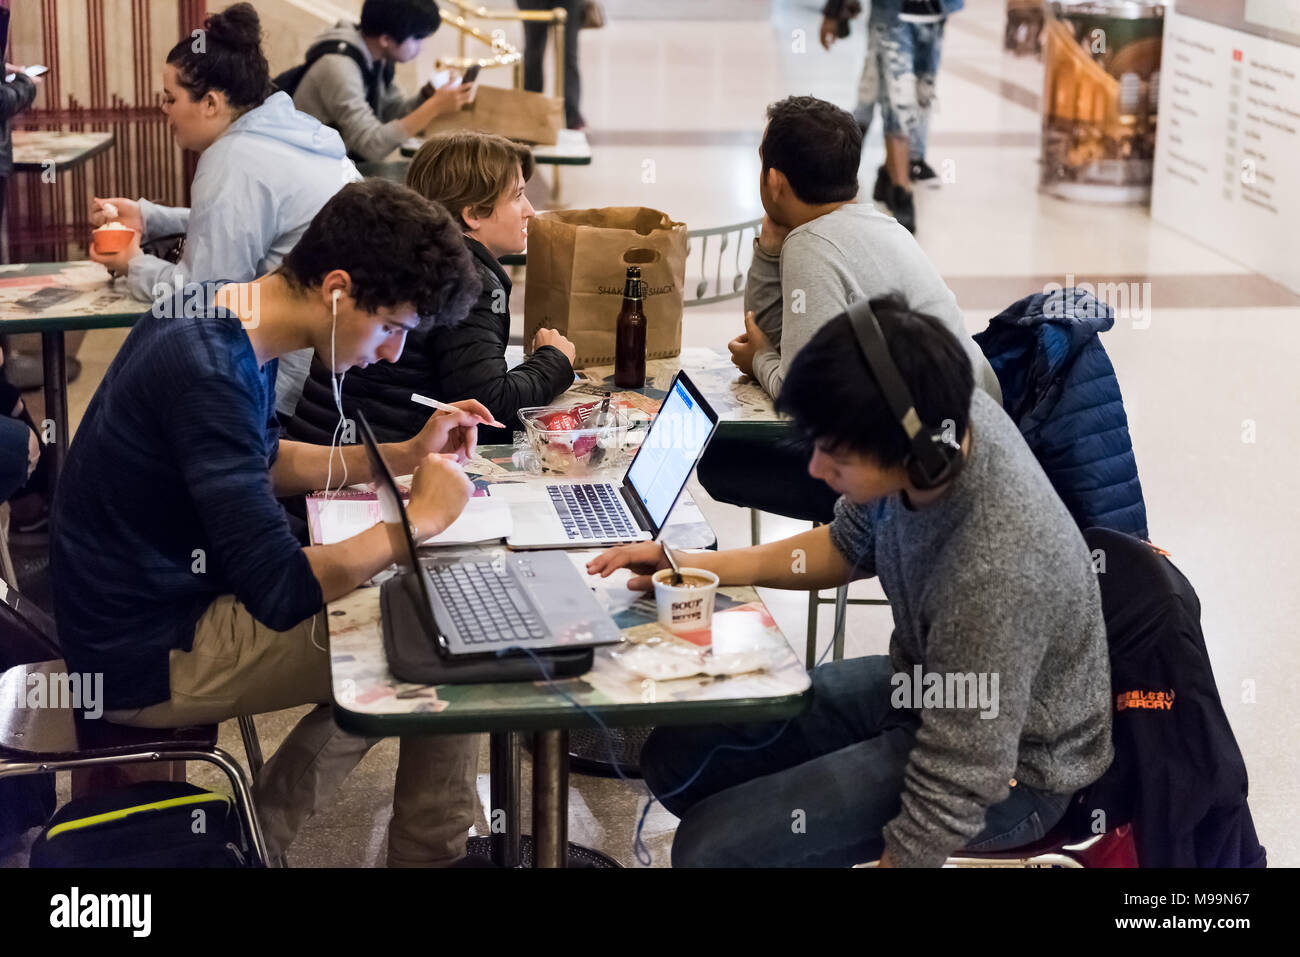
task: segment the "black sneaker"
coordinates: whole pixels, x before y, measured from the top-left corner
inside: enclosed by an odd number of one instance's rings
[[[909,170],[909,177],[912,183],[921,183],[931,186],[938,186],[940,181],[937,173],[929,165],[924,158],[911,160]]]
[[[901,186],[895,185],[890,188],[888,204],[890,210],[898,222],[911,233],[915,236],[915,214],[913,197],[910,191]]]
[[[933,23],[944,19],[943,7],[940,0],[903,0],[899,20],[903,22],[916,23]]]
[[[886,203],[888,196],[892,181],[884,165],[878,168],[876,180],[872,192],[872,199],[878,203]]]

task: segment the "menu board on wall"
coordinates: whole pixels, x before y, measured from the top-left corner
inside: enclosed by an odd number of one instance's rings
[[[1175,8],[1166,11],[1158,128],[1152,196],[1152,217],[1190,235],[1223,254],[1300,292],[1300,179],[1295,174],[1300,165],[1300,0],[1273,0],[1267,5],[1251,0],[1179,0]]]

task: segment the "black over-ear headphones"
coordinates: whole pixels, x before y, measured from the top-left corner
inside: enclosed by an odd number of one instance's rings
[[[959,445],[945,434],[945,428],[932,428],[923,423],[915,409],[914,401],[891,356],[878,321],[866,300],[860,300],[850,306],[846,313],[864,358],[891,411],[908,438],[912,450],[903,463],[913,487],[919,490],[933,489],[956,477],[965,462]]]

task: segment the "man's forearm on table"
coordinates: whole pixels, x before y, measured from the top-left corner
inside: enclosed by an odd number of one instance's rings
[[[800,590],[809,590],[836,587],[847,582],[850,570],[847,562],[831,542],[828,529],[823,526],[780,541],[744,548],[721,551],[702,551],[689,553],[685,560],[691,565],[716,573],[722,585],[742,585]]]
[[[312,546],[304,550],[320,587],[324,603],[343,597],[390,565],[393,561],[392,541],[385,526],[381,523],[349,539],[329,545]]]

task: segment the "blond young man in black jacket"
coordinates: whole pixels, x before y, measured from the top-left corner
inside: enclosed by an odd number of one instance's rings
[[[484,404],[507,429],[479,429],[481,443],[510,442],[509,430],[521,427],[516,415],[520,408],[547,404],[573,384],[574,344],[553,329],[538,330],[530,357],[511,370],[504,359],[510,331],[509,299],[512,286],[498,258],[525,249],[527,224],[534,211],[523,190],[535,167],[530,150],[501,137],[459,130],[430,138],[413,159],[406,185],[446,207],[460,223],[482,285],[478,299],[463,323],[410,335],[400,362],[351,371],[342,385],[344,413],[349,416],[360,407],[382,441],[400,441],[418,432],[428,415],[410,400],[412,391],[445,401],[473,398]],[[328,370],[316,361],[287,433],[298,440],[328,443],[338,418]]]

